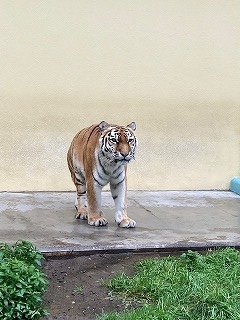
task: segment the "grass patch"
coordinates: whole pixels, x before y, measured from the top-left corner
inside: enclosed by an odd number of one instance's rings
[[[20,241],[13,245],[4,244],[0,244],[0,319],[4,320],[31,319],[35,320],[40,319],[40,317],[47,314],[43,307],[43,295],[46,289],[47,281],[43,273],[39,268],[41,264],[41,260],[43,257],[40,252],[37,251],[30,242],[24,241]]]
[[[74,288],[76,289],[73,290],[73,293],[78,294],[82,294],[83,292],[83,287],[82,286],[78,286]]]
[[[104,314],[97,318],[103,320],[129,320],[150,319],[154,320],[158,319],[165,320],[240,320],[240,253],[236,250],[232,248],[227,248],[207,252],[205,256],[193,251],[189,251],[178,257],[170,257],[144,260],[136,264],[136,274],[130,277],[125,274],[121,274],[114,277],[108,284],[109,288],[114,292],[129,298],[142,301],[142,307],[121,313],[114,313]]]

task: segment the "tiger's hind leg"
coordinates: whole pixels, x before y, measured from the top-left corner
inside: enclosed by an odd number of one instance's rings
[[[77,186],[76,197],[75,207],[77,211],[75,216],[77,220],[78,219],[87,220],[88,218],[87,207],[86,190],[86,186],[84,191],[82,186]]]
[[[82,174],[74,173],[72,177],[74,183],[76,187],[76,196],[75,207],[77,211],[75,217],[77,219],[87,220],[88,219],[87,206],[86,187],[85,179],[84,178]]]

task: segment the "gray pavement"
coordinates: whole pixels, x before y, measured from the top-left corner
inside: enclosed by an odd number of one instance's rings
[[[120,229],[114,221],[114,205],[110,194],[107,190],[103,195],[103,209],[109,222],[107,227],[93,227],[88,225],[86,221],[74,219],[75,210],[74,206],[75,192],[47,192],[13,193],[4,192],[0,193],[0,242],[12,243],[21,239],[30,241],[46,255],[85,254],[104,252],[145,251],[172,251],[220,246],[233,246],[240,247],[240,196],[232,192],[218,191],[152,191],[128,191],[128,213],[137,223],[137,227],[133,229]]]

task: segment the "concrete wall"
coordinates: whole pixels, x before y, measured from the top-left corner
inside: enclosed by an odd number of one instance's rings
[[[0,166],[0,190],[72,190],[73,186],[66,164],[66,153],[72,137],[83,127],[104,120],[115,123],[126,124],[135,120],[138,126],[139,148],[136,161],[129,165],[129,189],[228,189],[230,179],[240,171],[240,35],[240,2],[236,0],[88,0],[18,0],[12,1],[0,0]]]

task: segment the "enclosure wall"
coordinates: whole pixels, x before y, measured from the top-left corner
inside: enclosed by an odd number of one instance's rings
[[[128,189],[174,190],[179,189],[228,189],[231,177],[240,174],[240,22],[239,16],[240,4],[239,0],[131,0],[50,0],[12,0],[0,0],[0,104],[1,108],[0,125],[0,191],[59,190],[74,190],[66,162],[66,153],[72,138],[83,127],[105,120],[112,123],[127,124],[136,120],[139,145],[136,160],[128,166]]]

